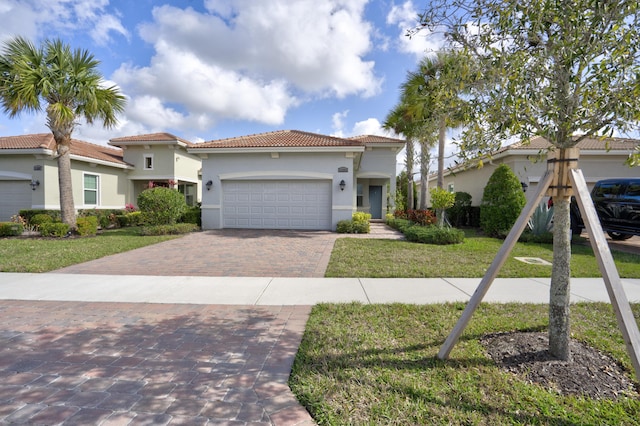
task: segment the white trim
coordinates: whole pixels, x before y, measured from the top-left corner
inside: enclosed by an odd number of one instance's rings
[[[333,180],[334,175],[329,173],[312,172],[302,171],[249,171],[243,172],[225,173],[218,176],[220,180],[250,180],[258,178],[274,180],[279,179],[310,179]]]
[[[147,154],[143,154],[143,169],[141,169],[147,171],[151,170],[154,170],[154,153],[151,153]],[[150,167],[147,167],[147,159],[150,159],[151,161]]]
[[[30,174],[21,173],[17,172],[5,171],[0,170],[0,180],[32,180],[33,176]]]
[[[223,207],[221,205],[217,204],[213,205],[201,205],[201,209],[214,210],[219,210]]]
[[[354,208],[354,206],[350,205],[333,205],[332,208],[332,210],[353,210]]]
[[[329,147],[279,147],[233,148],[204,148],[196,147],[188,148],[187,152],[198,155],[203,154],[226,154],[249,153],[296,152],[363,152],[365,147],[351,146],[331,146]]]
[[[133,170],[135,169],[135,167],[127,164],[115,163],[103,160],[100,160],[88,157],[80,156],[71,154],[70,157],[71,160],[82,161],[93,164],[102,165],[117,168]]]
[[[357,179],[365,179],[378,178],[391,179],[391,175],[389,174],[382,173],[378,172],[364,172],[362,173],[357,173],[356,176]]]
[[[83,172],[82,175],[82,206],[90,206],[82,208],[94,208],[101,206],[101,176],[99,173]],[[85,192],[87,189],[85,186],[85,176],[96,176],[96,190],[95,188],[96,196],[96,205],[86,204]],[[89,189],[87,190],[93,191],[93,189]]]

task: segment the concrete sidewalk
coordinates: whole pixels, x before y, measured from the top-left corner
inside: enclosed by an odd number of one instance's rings
[[[221,277],[110,275],[45,273],[40,274],[18,273],[0,273],[0,300],[23,300],[192,304],[245,305],[311,305],[322,302],[401,303],[421,304],[468,301],[480,282],[480,278],[435,278],[413,279],[378,278],[297,278],[275,277]],[[488,302],[548,303],[550,278],[500,278],[495,280],[484,299]],[[571,282],[572,302],[610,301],[602,278],[574,278]],[[640,302],[640,279],[623,279],[624,290],[630,302]]]

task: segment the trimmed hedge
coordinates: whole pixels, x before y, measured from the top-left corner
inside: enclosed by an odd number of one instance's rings
[[[526,198],[522,189],[522,186],[518,178],[508,165],[504,164],[500,164],[492,174],[484,190],[480,211],[480,221],[481,227],[487,235],[494,237],[502,238],[506,236],[515,223],[526,203]]]
[[[70,228],[68,224],[59,222],[53,222],[51,223],[42,223],[39,228],[39,230],[42,236],[57,237],[61,237],[59,238],[65,237],[68,233]]]
[[[138,206],[144,217],[144,220],[151,225],[174,225],[187,209],[184,195],[173,189],[161,187],[155,187],[143,191],[138,197],[137,202]]]
[[[77,230],[80,236],[92,236],[97,234],[98,224],[98,216],[87,216],[85,217],[79,217],[77,220]]]
[[[61,220],[61,214],[59,210],[32,209],[24,209],[19,211],[19,215],[27,221],[27,223],[31,223],[32,217],[38,214],[45,214],[50,216],[54,220]]]
[[[20,223],[8,222],[0,222],[0,237],[7,236],[18,236],[22,234],[24,230],[24,226]]]
[[[43,213],[40,213],[33,215],[29,221],[27,222],[31,225],[34,226],[39,229],[42,224],[55,222],[54,221],[54,220],[49,214]]]
[[[413,226],[405,229],[404,234],[408,241],[430,244],[443,245],[463,243],[464,239],[464,232],[458,229],[454,228],[434,226]]]

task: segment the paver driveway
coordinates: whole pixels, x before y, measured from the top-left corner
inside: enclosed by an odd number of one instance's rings
[[[180,238],[64,268],[55,272],[66,273],[143,275],[182,276],[236,276],[287,277],[323,277],[328,264],[333,246],[338,234],[321,231],[241,230],[228,229],[193,233]]]
[[[213,425],[314,425],[307,411],[300,406],[287,385],[288,376],[310,309],[302,306],[276,307],[23,301],[0,301],[0,424],[57,425],[162,425],[166,424]]]

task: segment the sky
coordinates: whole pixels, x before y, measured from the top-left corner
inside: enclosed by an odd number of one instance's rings
[[[391,135],[380,127],[386,116],[399,99],[399,88],[409,71],[415,69],[420,59],[438,50],[438,41],[424,33],[410,39],[405,36],[406,30],[415,26],[426,1],[344,0],[0,0],[0,43],[14,36],[25,37],[37,44],[47,38],[59,38],[73,47],[87,49],[101,62],[99,68],[107,83],[117,85],[128,100],[117,127],[107,130],[98,125],[80,124],[72,134],[76,138],[105,145],[110,138],[157,132],[168,132],[193,142],[205,141],[285,129],[299,130],[344,137],[366,134]],[[0,112],[0,136],[47,132],[44,114],[25,114],[12,119]]]

